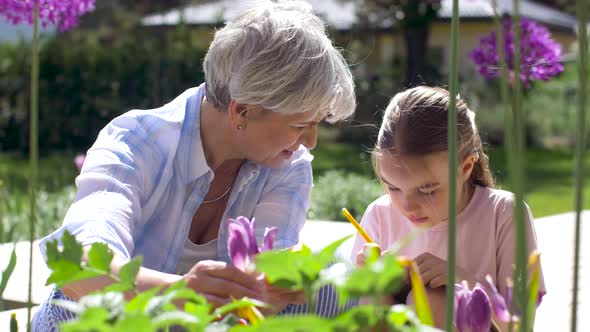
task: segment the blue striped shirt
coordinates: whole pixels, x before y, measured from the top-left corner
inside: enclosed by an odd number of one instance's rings
[[[206,162],[200,134],[200,102],[205,93],[205,84],[199,87],[190,89],[163,107],[149,110],[134,110],[117,117],[101,131],[94,145],[89,150],[80,175],[75,179],[78,191],[61,227],[40,242],[44,254],[46,241],[60,238],[66,228],[85,246],[95,242],[104,242],[117,254],[126,259],[140,255],[144,257],[144,267],[168,273],[174,273],[191,225],[192,219],[207,192],[214,175]],[[281,248],[295,245],[306,218],[312,181],[311,156],[305,147],[301,146],[282,169],[270,168],[246,161],[241,168],[233,186],[227,206],[222,218],[218,238],[218,258],[229,263],[227,244],[227,219],[242,216],[257,218],[255,234],[261,244],[265,227],[277,226],[279,230],[274,246]]]

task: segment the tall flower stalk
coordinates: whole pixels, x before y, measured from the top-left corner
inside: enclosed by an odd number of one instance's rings
[[[459,19],[459,5],[458,0],[453,0],[453,7],[451,31],[451,59],[449,79],[450,83],[450,94],[448,120],[448,139],[449,161],[449,197],[448,204],[449,208],[448,225],[448,285],[455,285],[456,247],[456,219],[457,167],[458,163],[457,158],[457,120],[456,107],[458,91],[458,53]],[[453,331],[454,303],[454,291],[453,287],[446,287],[446,331]]]
[[[578,292],[579,286],[580,234],[581,228],[581,210],[583,209],[584,167],[584,158],[586,134],[585,123],[586,125],[585,109],[587,100],[588,58],[587,32],[586,25],[588,21],[588,0],[577,0],[578,24],[578,38],[579,44],[578,53],[578,81],[579,85],[577,95],[578,99],[577,122],[577,141],[575,161],[575,205],[576,217],[574,253],[574,268],[572,298],[571,331],[575,332],[577,328]]]
[[[0,15],[12,24],[17,25],[23,22],[32,25],[33,29],[32,43],[30,95],[30,117],[29,148],[30,168],[29,189],[30,207],[29,230],[30,251],[29,256],[29,277],[27,306],[28,310],[27,319],[28,323],[27,327],[30,331],[32,299],[32,274],[33,242],[35,237],[36,209],[36,204],[38,181],[38,92],[39,70],[39,23],[43,26],[52,25],[57,25],[60,31],[65,31],[78,24],[78,17],[94,9],[94,0],[0,0]]]

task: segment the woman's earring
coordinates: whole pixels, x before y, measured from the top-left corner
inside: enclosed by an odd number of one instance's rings
[[[239,124],[237,126],[238,131],[239,130],[241,130],[245,128],[245,125]]]

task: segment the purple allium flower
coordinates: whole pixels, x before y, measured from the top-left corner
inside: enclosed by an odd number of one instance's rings
[[[455,317],[454,322],[456,327],[459,332],[487,332],[490,330],[492,319],[490,302],[487,294],[479,283],[476,284],[474,288],[470,291],[466,281],[464,281],[460,284],[455,284]]]
[[[263,245],[259,248],[254,234],[255,224],[255,217],[250,221],[245,217],[241,216],[235,219],[231,218],[228,219],[228,249],[229,255],[234,266],[243,271],[247,270],[253,260],[253,257],[260,252],[273,249],[274,240],[278,231],[277,227],[266,228],[263,240]]]
[[[81,170],[85,160],[86,156],[85,154],[79,154],[74,158],[74,162],[78,170]]]
[[[527,19],[521,19],[520,23],[521,31],[520,45],[521,61],[520,67],[521,73],[520,78],[526,88],[531,86],[532,81],[539,80],[546,81],[562,72],[564,68],[561,62],[561,45],[552,39],[549,31],[546,27]],[[496,32],[493,32],[481,38],[478,46],[471,51],[470,57],[479,72],[488,79],[492,79],[500,76],[500,56],[496,42]],[[515,54],[514,36],[514,32],[512,28],[512,20],[509,18],[505,18],[502,23],[504,40],[504,47],[508,69],[513,80],[514,78],[514,58]]]
[[[35,7],[39,8],[39,21],[44,27],[48,25],[58,25],[60,31],[65,31],[78,24],[78,18],[82,15],[95,9],[93,0],[0,0],[0,16],[4,16],[6,20],[15,25],[24,21],[29,24],[33,24],[33,15]]]

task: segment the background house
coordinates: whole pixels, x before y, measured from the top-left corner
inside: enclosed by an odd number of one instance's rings
[[[381,22],[379,26],[367,27],[358,22],[359,1],[325,0],[308,0],[314,9],[326,22],[335,41],[348,51],[348,55],[355,68],[357,77],[366,77],[370,80],[377,75],[394,76],[400,69],[395,66],[404,64],[405,45],[403,37],[393,19]],[[166,12],[154,14],[144,17],[141,24],[156,30],[184,23],[188,26],[195,28],[195,42],[206,47],[212,39],[214,27],[221,25],[250,2],[246,0],[221,0],[191,5]],[[459,54],[461,63],[460,74],[469,77],[473,72],[473,67],[468,60],[468,54],[477,44],[482,36],[494,30],[493,16],[494,12],[490,0],[461,0],[459,5],[461,19],[460,28]],[[568,53],[576,38],[575,30],[576,22],[575,17],[565,12],[547,6],[537,2],[525,0],[521,2],[521,15],[544,25],[551,31],[553,38],[561,44],[563,53]],[[430,68],[446,79],[448,61],[450,54],[450,37],[452,9],[452,0],[442,0],[437,19],[431,23],[429,36],[427,61]],[[498,11],[500,15],[511,15],[513,11],[511,0],[498,0]]]

